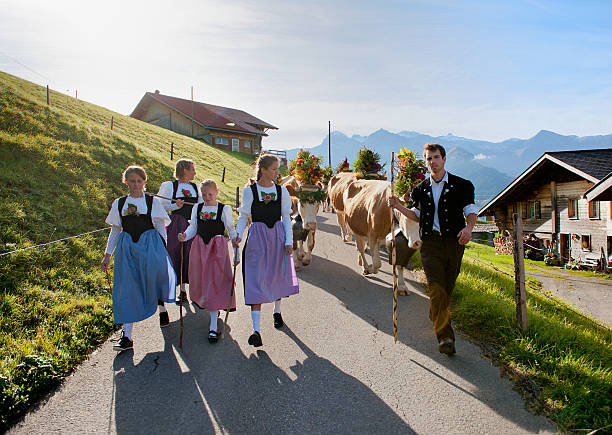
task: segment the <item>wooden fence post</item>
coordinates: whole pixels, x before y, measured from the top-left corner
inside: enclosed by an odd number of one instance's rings
[[[236,208],[237,210],[240,206],[239,190],[239,186],[237,186],[236,189]]]
[[[518,213],[514,213],[512,218],[513,222],[513,237],[514,247],[513,251],[514,255],[515,275],[515,288],[516,310],[517,323],[523,332],[527,332],[528,328],[526,301],[525,276],[523,237],[523,232],[522,219]]]
[[[111,118],[110,129],[113,130],[114,118],[114,116],[111,116]]]
[[[171,144],[170,155],[171,162],[173,159],[173,141]]]
[[[46,93],[47,105],[49,105],[49,85],[47,85],[46,88]]]
[[[227,168],[223,167],[222,180],[221,180],[223,184],[225,181],[225,179],[226,169]]]

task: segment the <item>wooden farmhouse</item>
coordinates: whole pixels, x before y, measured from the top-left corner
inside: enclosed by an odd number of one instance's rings
[[[479,216],[494,216],[501,237],[496,238],[496,250],[501,253],[508,244],[502,236],[513,233],[512,217],[513,213],[521,213],[524,236],[530,235],[530,245],[548,251],[551,257],[561,263],[572,261],[589,264],[601,259],[606,263],[612,259],[612,148],[591,150],[554,152],[548,152],[543,155],[508,186],[480,210]]]
[[[270,129],[277,130],[278,128],[241,110],[224,107],[163,95],[157,91],[153,93],[147,92],[140,101],[132,113],[131,117],[186,135],[202,140],[217,147],[241,153],[258,154],[262,147],[262,137],[267,136],[266,131]]]

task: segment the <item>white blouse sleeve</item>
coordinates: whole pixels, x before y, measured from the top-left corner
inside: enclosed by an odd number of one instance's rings
[[[226,229],[229,236],[232,240],[236,238],[236,230],[235,230],[231,206],[225,205],[223,209],[222,216],[222,220],[224,223]]]
[[[112,205],[108,215],[105,221],[108,224],[114,226],[122,227],[122,224],[119,210],[118,209],[118,204],[119,198],[118,198],[116,199],[115,199]]]
[[[285,245],[288,246],[293,244],[293,238],[291,217],[292,209],[292,203],[290,195],[287,189],[283,186],[281,186],[282,191],[281,212],[281,217],[282,221],[285,231]]]
[[[113,225],[111,229],[110,233],[108,237],[105,253],[108,254],[112,254],[118,242],[119,238],[120,235],[122,231],[122,227]]]
[[[251,215],[251,208],[253,200],[252,193],[250,186],[244,188],[242,192],[242,202],[241,207],[238,208],[238,212],[240,213],[236,229],[237,237],[241,238],[248,223],[248,220]]]
[[[159,190],[158,195],[166,197],[171,198],[173,194],[173,181],[164,181],[160,186]],[[177,205],[171,201],[166,199],[157,198],[160,202],[164,209],[168,212],[173,211],[177,209]]]
[[[171,223],[171,221],[159,198],[155,197],[154,196],[153,201],[151,215],[153,221],[158,220],[163,221],[164,225],[167,226]]]
[[[198,207],[199,206],[195,205],[192,207],[192,211],[189,225],[185,231],[186,238],[185,241],[192,239],[196,234],[197,232],[197,224],[198,226],[197,217],[197,211]]]

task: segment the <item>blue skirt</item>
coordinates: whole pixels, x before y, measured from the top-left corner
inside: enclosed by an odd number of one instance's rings
[[[144,232],[140,237],[138,242],[134,243],[131,236],[125,232],[121,233],[115,252],[114,265],[113,306],[114,322],[118,324],[138,322],[152,316],[156,312],[159,300],[166,302],[174,302],[176,295],[176,275],[169,256],[162,239],[155,228]]]

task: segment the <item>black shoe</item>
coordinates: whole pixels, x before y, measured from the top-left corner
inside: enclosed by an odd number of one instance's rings
[[[452,355],[456,353],[454,340],[451,338],[446,338],[442,340],[441,340],[438,345],[439,352],[448,355]]]
[[[169,316],[167,311],[165,312],[160,312],[159,315],[160,327],[167,327],[169,324]]]
[[[180,292],[180,294],[177,298],[176,301],[176,305],[180,305],[182,301],[182,303],[187,302],[187,293],[185,292]]]
[[[259,332],[255,331],[251,334],[251,335],[248,340],[248,344],[249,344],[255,347],[260,347],[263,345],[261,337]]]
[[[208,339],[209,343],[216,343],[218,340],[218,334],[216,331],[210,330],[209,332]]]
[[[278,329],[281,328],[284,324],[284,322],[281,313],[275,313],[273,314],[274,322],[274,327]]]
[[[133,348],[133,341],[126,337],[125,336],[123,330],[122,333],[120,340],[113,346],[113,350],[120,352]]]

